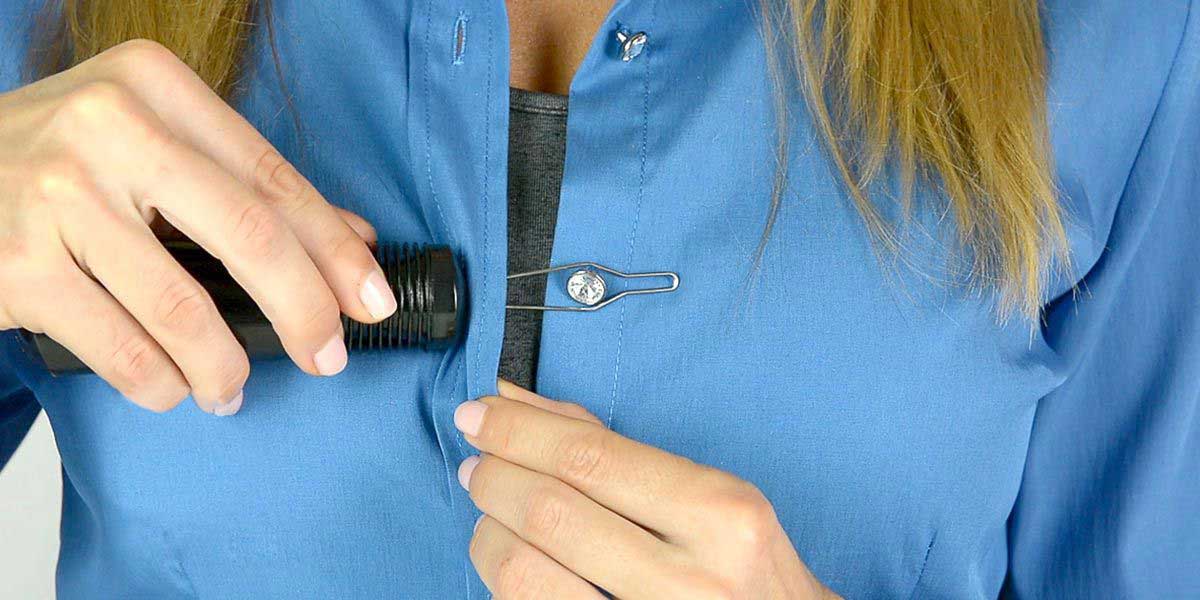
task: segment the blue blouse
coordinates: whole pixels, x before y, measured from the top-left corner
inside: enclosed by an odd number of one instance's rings
[[[823,582],[848,597],[1200,597],[1200,29],[1200,7],[1193,1],[1049,0],[1043,9],[1052,72],[1050,110],[1057,177],[1068,216],[1073,268],[1050,285],[1041,328],[997,320],[991,296],[971,289],[948,263],[956,235],[935,190],[919,190],[920,209],[903,237],[913,269],[873,254],[868,236],[795,95],[788,192],[757,272],[753,260],[767,214],[774,170],[775,118],[754,1],[617,0],[571,85],[566,166],[552,264],[591,260],[624,271],[678,271],[683,284],[673,293],[629,297],[596,312],[546,314],[537,383],[544,395],[580,402],[622,434],[737,474],[763,489],[803,559]],[[449,243],[462,257],[470,291],[468,335],[448,352],[356,354],[344,374],[327,379],[310,378],[285,361],[255,363],[240,414],[216,419],[188,403],[163,416],[137,409],[94,376],[51,377],[26,357],[8,332],[0,356],[0,461],[7,457],[40,407],[52,422],[65,471],[58,591],[64,597],[322,597],[487,598],[466,554],[476,510],[455,481],[455,468],[472,451],[452,425],[452,411],[462,401],[494,392],[505,314],[508,28],[501,0],[311,2],[276,0],[281,76],[260,46],[239,108],[334,202],[363,214],[389,240]],[[31,0],[0,2],[0,91],[16,87]],[[645,52],[623,61],[617,31],[646,32]],[[551,277],[546,303],[569,304],[564,277]],[[280,83],[295,104],[303,135],[294,131]]]

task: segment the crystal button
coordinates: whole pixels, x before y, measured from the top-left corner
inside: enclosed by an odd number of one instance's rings
[[[618,31],[616,34],[617,40],[620,42],[621,58],[623,62],[629,62],[638,57],[643,51],[648,41],[648,35],[644,32],[629,33],[625,31]]]
[[[594,306],[602,300],[606,291],[606,285],[604,279],[595,271],[588,269],[581,269],[571,274],[566,284],[567,294],[575,301],[586,306]]]

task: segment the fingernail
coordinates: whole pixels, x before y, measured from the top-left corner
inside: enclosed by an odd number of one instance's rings
[[[330,339],[314,356],[314,362],[318,373],[324,376],[332,376],[342,371],[347,366],[347,351],[341,334],[339,333]]]
[[[369,275],[360,290],[360,300],[374,319],[383,319],[394,313],[397,308],[397,302],[381,272],[375,271]]]
[[[215,406],[213,410],[214,415],[223,417],[235,414],[239,411],[242,405],[244,397],[244,393],[240,390],[237,395],[227,402]]]
[[[460,465],[457,474],[460,485],[465,489],[469,490],[470,479],[476,467],[480,461],[479,456],[471,456],[464,460]]]
[[[487,405],[477,401],[472,400],[463,403],[458,406],[454,415],[454,421],[457,428],[465,434],[473,437],[479,434],[485,413],[487,409]]]
[[[481,515],[475,522],[474,526],[473,527],[473,533],[477,531],[480,524],[486,515]]]

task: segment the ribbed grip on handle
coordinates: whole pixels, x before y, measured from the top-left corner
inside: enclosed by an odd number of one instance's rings
[[[374,253],[398,302],[398,309],[392,316],[376,324],[358,323],[343,315],[342,319],[347,349],[353,351],[398,348],[443,349],[452,345],[462,331],[465,307],[463,279],[452,251],[447,246],[380,243]],[[165,244],[171,254],[208,292],[235,337],[251,359],[281,357],[285,352],[271,325],[253,300],[231,277],[220,262],[191,242],[170,242]],[[68,350],[46,335],[25,331],[26,351],[39,357],[49,371],[56,374],[89,371],[88,367]]]
[[[399,305],[396,313],[383,321],[373,324],[363,324],[343,316],[347,348],[351,350],[417,347],[428,349],[440,349],[451,345],[458,336],[461,326],[461,277],[452,253],[447,246],[428,246],[381,244],[376,251],[376,258],[383,269]]]

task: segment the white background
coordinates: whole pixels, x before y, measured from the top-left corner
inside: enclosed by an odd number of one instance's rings
[[[0,599],[40,600],[53,598],[53,580],[59,542],[59,523],[61,500],[60,462],[48,421],[42,413],[23,443],[0,473]]]

